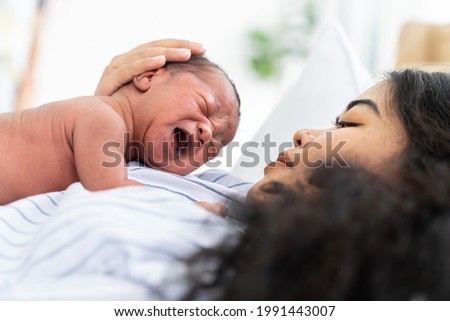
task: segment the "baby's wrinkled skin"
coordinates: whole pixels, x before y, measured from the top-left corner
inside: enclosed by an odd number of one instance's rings
[[[82,97],[50,103],[37,108],[16,112],[0,114],[0,204],[5,204],[24,197],[47,192],[63,190],[74,182],[81,181],[84,187],[93,191],[140,184],[128,178],[125,163],[137,159],[152,167],[182,175],[188,174],[216,155],[220,148],[230,142],[234,136],[238,125],[238,102],[230,82],[219,72],[212,71],[207,83],[188,71],[174,75],[163,68],[142,74],[110,96],[98,96]]]

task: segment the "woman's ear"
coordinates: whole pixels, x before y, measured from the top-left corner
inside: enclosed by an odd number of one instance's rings
[[[151,86],[151,82],[153,77],[156,72],[156,70],[151,70],[153,71],[148,71],[141,74],[133,78],[133,82],[136,88],[141,91],[144,92],[148,90]]]

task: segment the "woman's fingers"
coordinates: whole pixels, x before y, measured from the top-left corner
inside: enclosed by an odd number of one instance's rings
[[[97,87],[95,91],[95,95],[110,95],[123,85],[131,80],[135,76],[139,74],[148,70],[152,70],[160,68],[166,63],[166,58],[163,54],[158,56],[140,59],[121,66],[116,68],[109,66],[106,68]]]
[[[138,50],[136,49],[133,50],[124,54],[119,55],[113,58],[107,68],[111,68],[116,69],[128,64],[134,62],[138,60],[160,56],[161,55],[165,56],[167,61],[185,61],[189,59],[191,55],[191,50],[187,48],[173,48],[155,47],[150,48],[142,48]]]
[[[104,71],[95,92],[96,95],[110,95],[124,84],[130,81],[136,76],[146,71],[156,69],[162,67],[168,61],[185,61],[189,59],[192,54],[197,55],[205,52],[201,44],[185,40],[171,39],[164,39],[147,43],[139,46],[125,53],[114,57]]]
[[[191,50],[194,55],[199,54],[201,54],[205,52],[205,50],[201,44],[199,43],[194,42],[185,40],[175,39],[161,39],[163,40],[158,40],[146,43],[139,46],[133,49],[134,50],[138,50],[138,51],[142,49],[158,47],[167,48],[185,48]]]
[[[196,202],[196,204],[209,211],[219,216],[224,217],[226,216],[228,212],[228,208],[222,203],[219,202],[215,203],[207,202],[199,201],[201,202]]]
[[[135,49],[139,49],[151,47],[175,48],[185,48],[191,50],[194,55],[198,54],[202,54],[206,51],[200,43],[185,40],[177,39],[161,39],[163,40],[158,40],[143,44],[135,48]]]
[[[165,55],[167,61],[184,61],[190,58],[191,53],[195,55],[202,54],[206,51],[201,44],[184,40],[170,39],[160,40],[154,41],[140,45],[125,53],[118,55],[112,59],[110,65],[117,68],[118,67],[136,60],[152,57],[160,55]]]

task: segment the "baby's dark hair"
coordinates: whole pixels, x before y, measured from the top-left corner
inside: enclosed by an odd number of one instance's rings
[[[230,83],[234,91],[235,95],[238,105],[238,121],[240,118],[240,108],[241,102],[240,97],[234,82],[230,78],[224,70],[218,65],[212,62],[206,57],[202,55],[193,55],[188,61],[184,62],[170,62],[166,63],[165,68],[173,73],[174,75],[180,72],[190,72],[195,75],[199,77],[203,80],[207,80],[207,77],[201,77],[205,75],[210,71],[220,71]],[[207,75],[210,76],[210,74]]]

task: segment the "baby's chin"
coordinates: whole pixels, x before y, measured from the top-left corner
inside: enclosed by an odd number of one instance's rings
[[[174,166],[169,168],[165,171],[167,171],[171,173],[183,176],[187,175],[191,173],[198,168],[190,168]]]
[[[198,164],[192,164],[187,158],[177,158],[173,160],[167,160],[168,156],[164,156],[167,159],[161,160],[154,156],[148,156],[142,161],[150,167],[154,169],[171,173],[184,176],[191,173],[204,163]]]
[[[166,153],[160,153],[150,154],[146,155],[145,163],[150,167],[156,169],[163,171],[169,172],[175,174],[184,176],[189,174],[193,172],[205,164],[208,160],[205,153],[195,153],[192,151],[186,151],[178,155]]]

